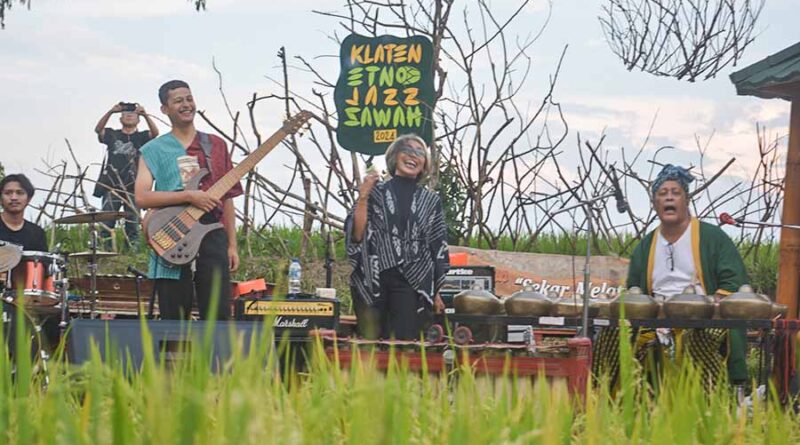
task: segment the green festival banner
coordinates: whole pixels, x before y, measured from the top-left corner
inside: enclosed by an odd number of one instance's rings
[[[386,35],[372,38],[351,33],[343,42],[340,51],[341,72],[334,91],[334,98],[338,119],[337,140],[344,149],[370,155],[382,155],[393,140],[399,135],[413,133],[420,135],[430,146],[433,136],[432,114],[435,95],[433,81],[433,47],[431,41],[422,35],[403,38]]]

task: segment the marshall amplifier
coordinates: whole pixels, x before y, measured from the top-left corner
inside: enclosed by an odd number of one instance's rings
[[[483,289],[493,293],[495,292],[495,268],[491,266],[457,266],[450,269],[440,290],[440,294],[446,307],[445,313],[454,313],[453,304],[453,300],[454,296],[464,290],[469,290],[476,284],[481,284]]]
[[[310,330],[319,328],[337,330],[340,313],[340,303],[338,299],[316,298],[303,298],[287,300],[276,300],[268,298],[239,298],[235,304],[235,316],[236,320],[261,321],[267,318],[271,321],[277,335],[282,335],[287,332],[290,337],[299,336],[307,336]]]

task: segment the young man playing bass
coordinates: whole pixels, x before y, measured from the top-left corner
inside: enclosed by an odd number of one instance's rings
[[[151,253],[148,276],[154,280],[159,300],[159,309],[162,319],[189,319],[191,312],[193,295],[196,295],[201,319],[227,319],[230,315],[230,273],[236,270],[239,264],[235,227],[235,211],[232,199],[244,193],[238,182],[220,199],[216,199],[206,191],[231,169],[232,165],[225,142],[217,136],[200,133],[194,127],[196,108],[192,93],[187,83],[180,80],[173,80],[162,85],[159,91],[162,112],[169,118],[172,128],[170,132],[151,141],[142,147],[135,187],[136,206],[145,209],[156,209],[170,206],[191,205],[205,212],[199,223],[208,224],[221,222],[224,228],[211,231],[202,239],[193,274],[191,263],[181,266],[173,266],[155,253]],[[200,183],[200,190],[186,190],[187,181],[201,168],[211,171]],[[212,295],[218,295],[219,301],[215,314],[209,313]]]

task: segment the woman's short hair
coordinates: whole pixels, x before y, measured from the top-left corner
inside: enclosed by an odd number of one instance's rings
[[[35,191],[34,187],[28,178],[23,174],[11,174],[4,177],[0,182],[0,193],[2,192],[7,184],[11,182],[15,182],[19,183],[21,188],[26,192],[29,201],[33,196]]]
[[[425,154],[425,163],[421,172],[417,177],[417,182],[424,180],[430,175],[431,167],[430,151],[425,141],[420,136],[410,133],[397,137],[389,146],[385,154],[385,160],[388,172],[394,177],[397,165],[397,156],[401,149],[407,147],[411,147],[411,142],[416,142],[422,146]]]

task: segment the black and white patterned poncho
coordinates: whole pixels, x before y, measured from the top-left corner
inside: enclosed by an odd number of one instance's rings
[[[379,275],[381,271],[397,267],[409,283],[417,292],[421,302],[432,308],[434,295],[439,289],[449,268],[449,252],[447,242],[447,232],[444,220],[441,200],[438,194],[418,186],[413,195],[405,232],[401,228],[397,210],[397,197],[389,183],[381,182],[375,185],[368,199],[367,226],[361,243],[352,242],[353,212],[349,214],[345,223],[346,243],[347,252],[353,269],[350,282],[354,297],[369,305],[373,305],[380,297]]]

